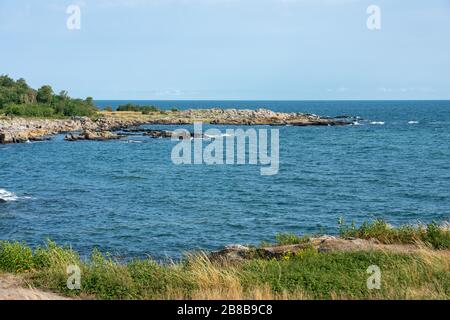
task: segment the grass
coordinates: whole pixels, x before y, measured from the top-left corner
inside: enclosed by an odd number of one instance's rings
[[[340,220],[340,233],[341,237],[346,238],[351,237],[365,239],[376,239],[382,243],[389,244],[397,243],[402,244],[411,244],[422,243],[435,249],[450,249],[450,229],[440,226],[434,222],[427,225],[420,225],[416,226],[410,225],[401,226],[397,228],[392,227],[386,222],[382,220],[375,220],[371,222],[366,222],[357,228],[353,223],[349,226],[342,220]]]
[[[94,251],[89,259],[81,259],[78,254],[68,247],[61,247],[52,242],[33,250],[24,243],[12,242],[0,242],[0,272],[20,274],[32,286],[61,293],[70,297],[94,299],[450,299],[450,256],[448,250],[435,250],[428,247],[412,252],[366,251],[321,253],[311,246],[294,254],[289,253],[279,259],[255,259],[238,262],[213,262],[203,253],[190,254],[178,263],[161,264],[149,259],[138,259],[120,264],[110,256]],[[418,235],[441,249],[442,243],[447,243],[449,235],[442,228],[434,229],[434,224],[415,232],[408,229],[409,238],[403,235],[405,229],[399,228],[402,238],[389,227],[385,239],[381,237],[382,223],[374,222],[363,226],[345,229],[345,234],[358,235],[408,243]],[[81,290],[71,290],[67,288],[67,265],[78,265],[81,270]],[[372,265],[377,265],[381,270],[381,290],[369,290],[366,285],[369,275],[366,270]],[[278,244],[305,243],[305,237],[277,235]]]
[[[309,242],[310,238],[309,236],[299,236],[292,233],[280,233],[275,236],[276,244],[281,246],[282,245],[291,245],[307,243]]]

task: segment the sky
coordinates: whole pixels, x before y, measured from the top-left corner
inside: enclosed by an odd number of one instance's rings
[[[318,100],[343,99],[369,100],[410,99],[450,99],[450,0],[171,0],[0,0],[0,74],[7,74],[16,79],[24,77],[33,88],[50,83],[56,92],[65,89],[71,96],[83,98],[92,95],[95,99],[214,100]],[[366,26],[370,15],[366,10],[371,4],[380,7],[381,30],[371,30]],[[72,16],[66,12],[69,5],[77,5],[80,9],[80,29],[69,29],[66,22]]]

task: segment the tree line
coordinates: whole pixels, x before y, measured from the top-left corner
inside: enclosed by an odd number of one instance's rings
[[[30,87],[23,78],[15,80],[6,75],[0,75],[0,114],[30,117],[59,117],[82,116],[93,116],[98,110],[94,104],[92,96],[85,99],[76,99],[68,97],[68,92],[64,90],[56,94],[50,85],[45,85],[36,90]]]

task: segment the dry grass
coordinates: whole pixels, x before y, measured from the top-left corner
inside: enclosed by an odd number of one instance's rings
[[[34,250],[23,244],[4,242],[0,244],[0,271],[20,274],[34,287],[61,293],[70,297],[86,299],[224,299],[235,300],[262,299],[266,300],[341,299],[450,299],[450,250],[436,250],[426,246],[412,250],[398,250],[402,245],[395,245],[396,250],[389,250],[389,245],[356,251],[335,251],[322,253],[311,247],[274,259],[257,258],[238,262],[214,262],[204,253],[189,255],[180,263],[160,264],[150,260],[134,260],[124,264],[117,263],[113,258],[95,251],[89,260],[81,260],[77,254],[68,248],[62,248],[50,242],[47,247]],[[81,270],[81,290],[77,291],[68,290],[66,284],[67,278],[66,267],[70,264],[78,264]],[[367,268],[372,265],[378,265],[382,273],[380,290],[369,290],[366,285],[367,277]]]

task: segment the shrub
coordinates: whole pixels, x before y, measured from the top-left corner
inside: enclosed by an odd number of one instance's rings
[[[148,114],[152,112],[158,112],[159,110],[157,107],[153,106],[143,106],[130,104],[126,104],[124,105],[120,105],[117,109],[117,111],[122,112],[126,111],[131,112],[140,112],[143,114]]]
[[[54,109],[48,105],[44,104],[9,104],[2,110],[6,115],[10,115],[26,117],[50,117],[56,114]]]
[[[15,242],[0,242],[0,270],[7,272],[25,272],[30,271],[33,267],[33,254],[31,249],[23,243]]]
[[[376,239],[383,243],[390,244],[394,243],[407,244],[413,244],[419,242],[429,245],[436,249],[446,249],[450,248],[450,230],[444,227],[441,227],[434,222],[425,226],[414,226],[408,225],[395,228],[391,226],[383,220],[378,219],[371,222],[364,222],[360,227],[356,227],[354,223],[349,227],[345,224],[343,220],[340,220],[340,235],[343,237],[351,237],[365,239]]]
[[[276,242],[279,245],[286,245],[301,244],[309,242],[309,237],[307,236],[298,236],[294,234],[288,233],[280,233],[282,234],[278,234],[275,236]]]

